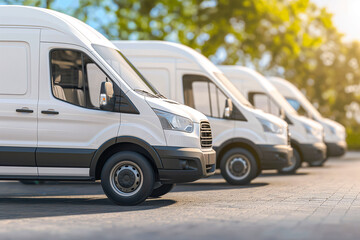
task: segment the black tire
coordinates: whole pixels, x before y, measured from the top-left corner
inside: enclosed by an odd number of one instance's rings
[[[243,185],[248,184],[255,178],[258,173],[259,166],[256,161],[254,156],[247,150],[243,148],[233,148],[225,153],[220,161],[220,165],[221,173],[224,178],[229,184],[236,185]]]
[[[299,153],[296,148],[293,148],[293,153],[292,162],[291,166],[283,168],[277,171],[281,174],[295,174],[298,168],[300,168],[302,163],[301,157]]]
[[[38,185],[46,183],[44,182],[46,181],[36,180],[22,180],[18,181],[25,185]]]
[[[155,180],[154,170],[148,160],[143,156],[137,153],[128,151],[124,151],[115,154],[106,161],[101,173],[101,182],[103,190],[106,195],[110,200],[119,205],[136,205],[145,201],[152,192]]]
[[[263,171],[259,168],[258,168],[255,178],[259,176],[262,172]]]
[[[177,184],[162,184],[158,187],[154,188],[151,194],[150,193],[150,197],[157,198],[166,194],[172,190],[175,186]]]
[[[310,163],[309,161],[308,165],[311,167],[322,167],[326,161],[328,159],[326,159],[322,160],[313,162]]]
[[[326,161],[327,161],[329,157],[328,158],[329,154],[328,156],[328,152],[327,150],[325,159],[318,161],[309,163],[307,164],[311,167],[319,167],[323,166]]]

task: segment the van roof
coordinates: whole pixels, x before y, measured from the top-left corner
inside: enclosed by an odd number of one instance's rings
[[[252,69],[246,67],[236,66],[219,66],[220,70],[222,70],[226,76],[230,76],[230,75],[239,77],[243,76],[247,76],[248,81],[258,82],[257,86],[259,86],[266,92],[287,112],[293,114],[297,114],[296,112],[280,93],[271,82],[262,75],[256,71]]]
[[[109,40],[107,40],[104,36],[88,25],[81,21],[75,18],[65,14],[55,11],[47,9],[35,7],[23,6],[0,6],[0,27],[7,26],[22,27],[20,26],[47,28],[62,32],[62,33],[80,40],[81,41],[88,44],[93,43],[114,47]]]
[[[217,67],[227,76],[239,76],[239,75],[243,76],[247,76],[249,80],[258,82],[264,89],[270,92],[276,89],[265,77],[256,71],[247,67],[234,65],[222,65]]]
[[[295,99],[300,102],[303,108],[307,111],[317,119],[321,119],[322,117],[320,113],[312,104],[302,92],[293,84],[287,80],[277,77],[268,77],[269,81],[277,86],[278,90],[283,94],[285,98],[290,98]]]
[[[135,55],[138,53],[143,56],[150,56],[173,57],[178,58],[197,63],[200,67],[212,72],[220,72],[219,70],[211,61],[195,50],[191,48],[184,45],[172,42],[164,41],[151,40],[149,41],[145,40],[139,41],[132,41],[123,40],[119,41],[112,41],[117,47],[121,46],[121,50],[126,54],[127,53],[126,49],[131,49],[131,53]]]

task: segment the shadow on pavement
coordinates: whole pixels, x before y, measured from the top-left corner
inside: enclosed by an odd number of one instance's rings
[[[267,183],[251,183],[247,185],[233,185],[229,184],[226,182],[196,182],[194,183],[178,184],[173,190],[172,192],[178,192],[199,191],[210,191],[217,190],[236,189],[240,189],[253,188],[266,186],[269,184]]]
[[[176,201],[163,199],[150,199],[140,205],[134,206],[119,206],[114,204],[104,196],[104,198],[81,197],[64,196],[54,197],[43,196],[39,197],[0,197],[0,220],[11,219],[46,217],[63,216],[68,216],[90,214],[117,213],[135,211],[139,211],[150,210],[168,206],[176,203]]]
[[[178,184],[177,185],[173,192],[177,192],[198,191],[210,191],[217,190],[236,189],[242,189],[249,188],[262,187],[268,185],[268,183],[251,183],[247,185],[232,185],[226,182],[222,175],[218,173],[217,172],[214,176],[194,182],[190,183],[186,183]]]
[[[291,174],[287,174],[271,173],[263,173],[260,175],[258,176],[261,177],[290,177],[295,176],[293,177],[306,175],[310,174],[306,172],[301,172],[299,173]]]

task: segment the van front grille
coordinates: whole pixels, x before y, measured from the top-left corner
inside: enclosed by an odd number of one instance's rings
[[[200,136],[201,146],[205,148],[211,148],[212,146],[212,134],[211,130],[210,123],[206,121],[202,121],[200,124]]]

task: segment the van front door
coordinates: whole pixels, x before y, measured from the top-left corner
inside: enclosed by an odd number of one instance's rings
[[[216,148],[222,143],[229,139],[234,138],[235,121],[232,119],[228,119],[224,117],[225,110],[225,106],[227,98],[223,92],[208,78],[205,76],[197,74],[182,73],[182,78],[184,97],[184,103],[189,106],[201,112],[207,116],[210,121],[212,131],[213,135],[213,144]]]
[[[40,176],[64,177],[74,177],[85,178],[89,177],[90,163],[95,152],[102,144],[111,139],[114,139],[117,135],[120,123],[120,113],[107,111],[100,109],[100,93],[101,83],[107,81],[111,81],[111,79],[99,66],[89,52],[84,49],[70,45],[56,45],[56,49],[52,44],[41,44],[41,55],[44,61],[41,65],[41,77],[38,121],[38,148],[36,154],[37,163]],[[119,86],[113,82],[114,88]]]
[[[29,29],[0,27],[0,177],[19,176],[37,176],[37,171],[35,159],[35,152],[37,144],[37,111],[38,89],[39,41],[40,30],[35,28]]]

